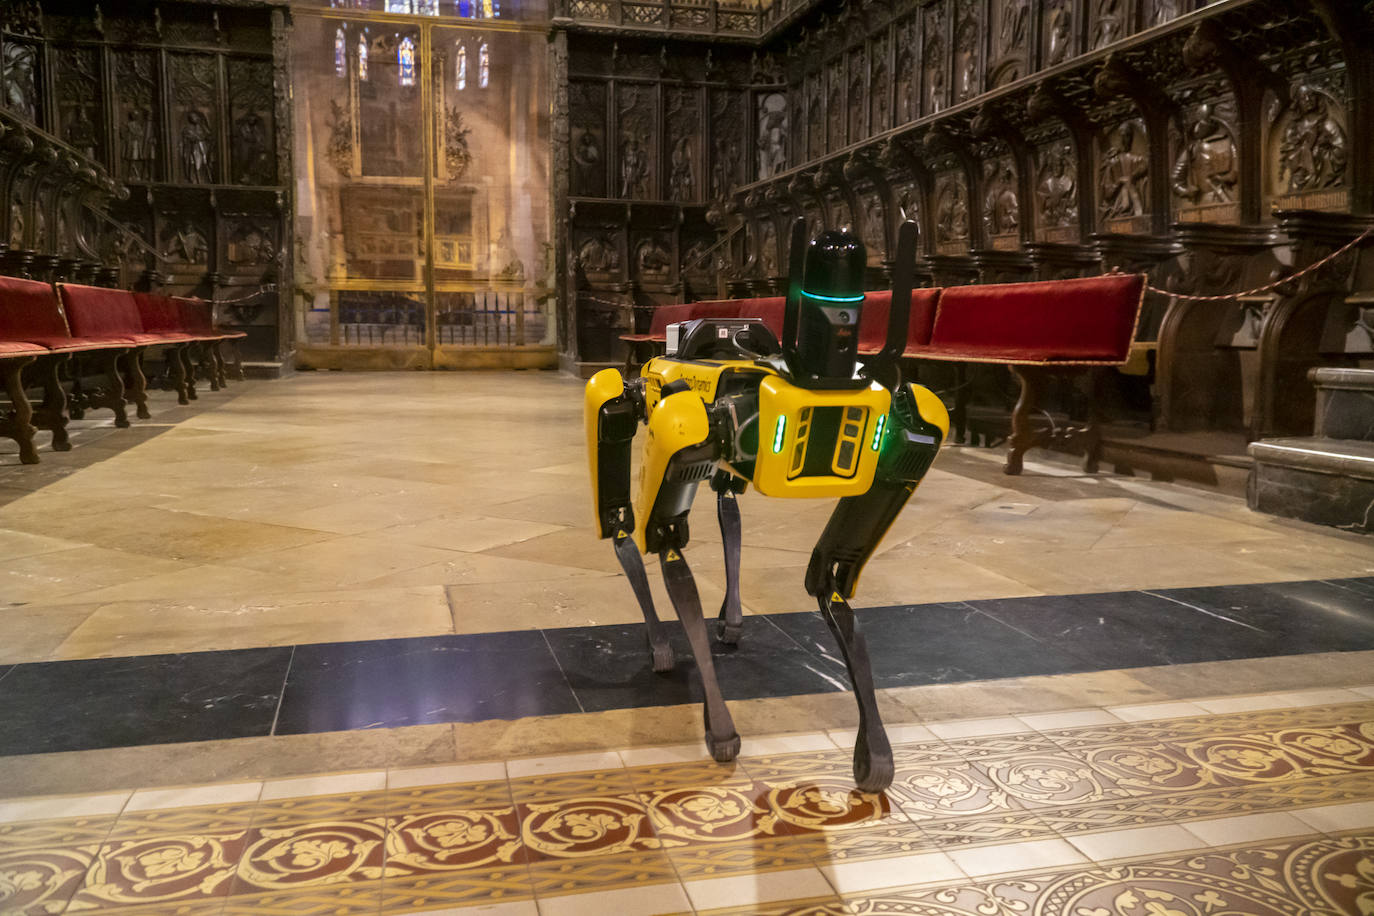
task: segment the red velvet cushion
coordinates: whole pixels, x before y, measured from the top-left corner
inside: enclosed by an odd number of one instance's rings
[[[940,298],[931,340],[932,354],[962,352],[970,359],[1035,362],[1060,360],[1117,362],[1126,359],[1143,295],[1144,274],[1111,274],[1097,277],[1026,283],[966,286],[946,288]]]
[[[70,336],[69,330],[63,318],[56,293],[49,283],[9,277],[0,277],[0,338],[11,340],[26,340],[35,335],[62,337]]]
[[[746,300],[717,300],[715,301],[704,301],[693,303],[691,318],[712,318],[719,319],[740,317],[740,307]]]
[[[696,304],[673,304],[659,306],[654,309],[651,323],[650,334],[657,339],[662,339],[666,334],[666,328],[668,324],[689,320],[693,316],[692,311]]]
[[[182,328],[181,313],[176,303],[171,298],[151,293],[138,292],[133,294],[140,318],[143,332],[150,334],[187,336]]]
[[[736,317],[762,319],[767,327],[780,339],[782,333],[783,317],[785,310],[785,297],[764,297],[740,300],[736,300],[739,307]]]
[[[0,340],[0,358],[24,355],[37,355],[49,352],[48,348],[32,343]]]
[[[128,291],[108,288],[59,283],[58,288],[73,336],[90,338],[109,337],[131,337],[144,333],[134,296]]]
[[[73,338],[67,335],[31,335],[26,342],[42,346],[54,351],[80,351],[102,349],[126,349],[135,343],[130,338]]]

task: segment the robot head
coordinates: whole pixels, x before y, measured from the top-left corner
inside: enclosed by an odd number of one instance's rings
[[[846,231],[826,231],[800,250],[800,234],[794,230],[790,273],[792,280],[789,291],[782,343],[787,364],[795,383],[803,387],[841,389],[855,387],[859,321],[864,299],[864,273],[866,255],[863,243]]]

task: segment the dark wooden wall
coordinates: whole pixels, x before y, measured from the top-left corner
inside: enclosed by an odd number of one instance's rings
[[[727,49],[751,66],[738,84],[746,111],[740,184],[707,206],[717,238],[730,231],[716,286],[739,296],[779,289],[788,224],[802,216],[812,228],[847,226],[867,243],[873,287],[886,284],[896,227],[913,218],[921,228],[919,273],[926,283],[943,285],[1093,274],[1107,269],[1148,270],[1155,286],[1180,294],[1212,295],[1246,290],[1297,273],[1374,224],[1374,2],[1363,0],[960,0],[850,1],[822,6],[749,49]],[[1253,436],[1309,432],[1313,397],[1304,372],[1313,365],[1350,365],[1374,359],[1360,292],[1374,288],[1374,254],[1369,244],[1302,278],[1241,300],[1197,302],[1166,294],[1148,297],[1137,339],[1156,345],[1150,413],[1163,428],[1237,430]],[[709,156],[733,127],[710,116],[696,144]],[[700,60],[698,47],[658,41],[663,61]],[[580,47],[610,47],[604,35],[580,35],[574,24],[567,40],[575,61]],[[602,202],[599,218],[609,239],[629,212]],[[659,132],[648,173],[662,183],[668,150]],[[630,197],[609,172],[593,189],[618,203]],[[603,93],[590,106],[615,117],[615,105]],[[581,118],[569,120],[574,150]],[[634,277],[622,269],[616,281],[633,285]],[[580,361],[610,357],[577,351]],[[582,242],[570,238],[573,262]]]
[[[291,159],[286,8],[257,3],[107,3],[27,0],[6,4],[0,15],[0,100],[16,129],[35,139],[33,151],[4,147],[9,179],[0,187],[0,219],[7,248],[3,263],[6,272],[236,299],[274,283],[279,290],[221,309],[220,321],[246,330],[245,359],[276,360],[290,349],[289,292],[292,238],[289,230]],[[55,156],[64,169],[80,180],[65,181],[43,164]]]

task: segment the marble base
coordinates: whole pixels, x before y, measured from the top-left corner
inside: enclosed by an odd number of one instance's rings
[[[1247,493],[1249,506],[1258,511],[1363,532],[1374,532],[1374,442],[1309,438],[1269,440],[1250,444],[1250,452],[1255,461]]]
[[[1309,376],[1317,387],[1316,435],[1325,438],[1374,441],[1374,370],[1347,368],[1320,368],[1312,370]]]

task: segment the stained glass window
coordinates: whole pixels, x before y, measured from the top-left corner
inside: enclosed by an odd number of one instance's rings
[[[415,52],[413,39],[406,37],[401,40],[398,50],[399,81],[401,86],[413,86],[415,82]]]
[[[479,0],[481,12],[480,14],[482,18],[492,18],[493,14],[493,0]]]
[[[462,18],[472,18],[474,14],[474,9],[473,0],[458,0],[455,4],[455,10],[457,15]]]
[[[341,77],[346,76],[346,39],[344,30],[341,26],[336,32],[334,50],[334,57],[336,76]]]
[[[438,0],[415,0],[415,12],[420,15],[435,16],[439,16],[438,4]]]
[[[480,44],[479,53],[479,66],[478,83],[480,88],[487,88],[489,80],[489,52],[487,43],[484,41]]]
[[[459,91],[466,89],[467,77],[467,57],[465,45],[460,44],[457,53],[456,76],[456,87]]]
[[[409,13],[413,12],[411,0],[387,0],[386,11],[394,13]]]
[[[368,41],[366,29],[359,36],[357,49],[358,67],[358,77],[360,81],[366,81],[368,78]]]

